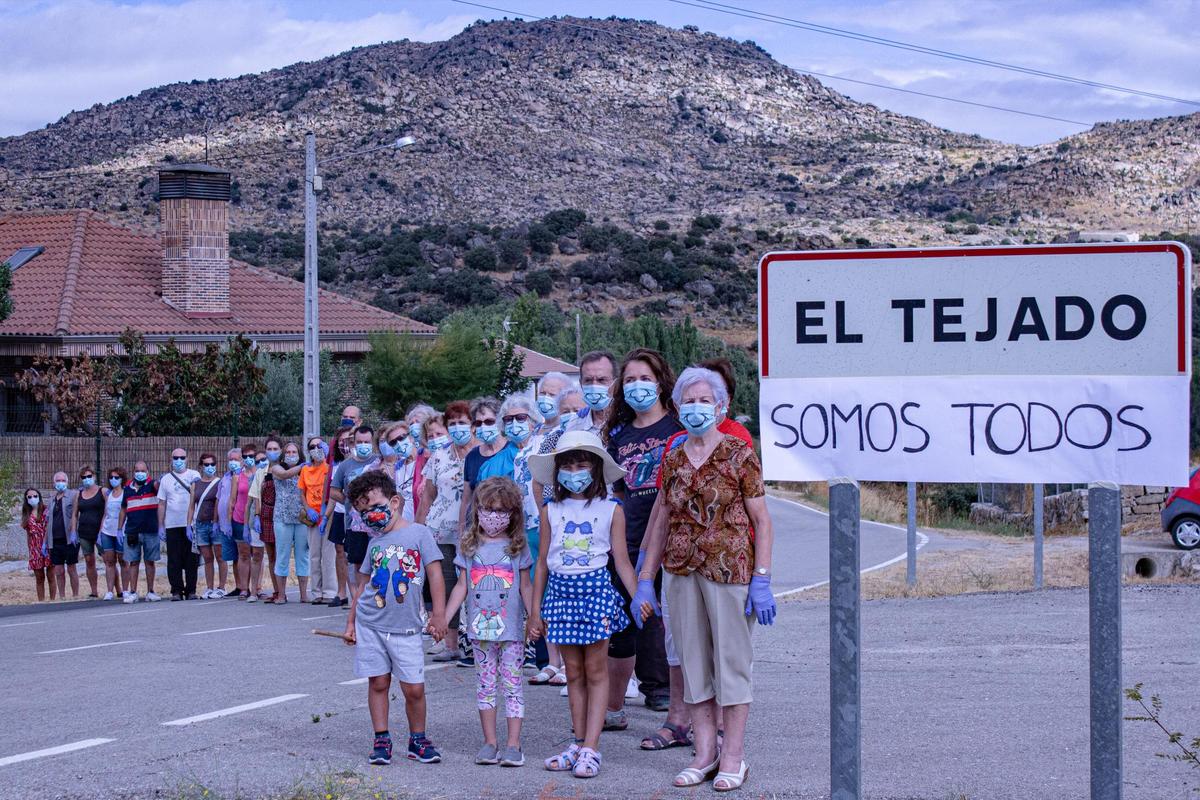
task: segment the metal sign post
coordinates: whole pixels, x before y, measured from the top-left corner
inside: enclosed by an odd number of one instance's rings
[[[1121,570],[1120,546],[1121,532],[1120,489],[1115,483],[1097,482],[1089,485],[1089,642],[1090,664],[1090,781],[1092,800],[1120,800],[1122,792]]]
[[[857,482],[848,478],[836,478],[829,482],[830,510],[829,555],[830,594],[830,688],[831,800],[858,800],[861,795],[861,755],[860,592],[860,490]]]
[[[1043,560],[1044,538],[1044,485],[1040,482],[1035,482],[1033,490],[1033,517],[1034,539],[1034,589],[1043,589]]]
[[[304,185],[305,207],[304,270],[305,293],[304,363],[304,404],[302,429],[306,438],[320,435],[320,355],[317,265],[316,199],[315,195],[316,165],[315,136],[310,130],[305,137],[305,178]]]
[[[917,582],[916,560],[917,556],[917,541],[916,532],[917,524],[916,493],[917,487],[915,482],[910,481],[907,485],[907,570],[906,578],[907,585],[911,587],[915,586]]]

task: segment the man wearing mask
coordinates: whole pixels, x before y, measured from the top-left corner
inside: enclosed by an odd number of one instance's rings
[[[375,459],[374,430],[368,426],[361,426],[354,431],[351,452],[348,458],[339,463],[330,482],[330,497],[336,503],[345,503],[345,542],[344,547],[348,564],[355,568],[348,570],[349,587],[352,594],[359,579],[358,570],[366,556],[369,530],[358,513],[346,501],[346,492],[350,482],[365,470]]]
[[[176,447],[171,453],[171,469],[159,480],[158,531],[159,539],[167,544],[167,572],[173,601],[195,598],[199,556],[192,551],[193,534],[187,522],[187,515],[192,495],[192,485],[201,478],[199,472],[187,468],[187,450]]]
[[[129,604],[137,602],[138,563],[143,562],[145,567],[146,587],[145,601],[157,602],[161,599],[155,592],[156,561],[160,558],[161,546],[158,534],[159,518],[158,483],[150,477],[148,466],[143,460],[134,464],[133,479],[123,493],[122,505],[118,521],[118,528],[125,531],[125,557],[128,567],[128,584],[122,602]]]
[[[57,586],[59,598],[65,597],[66,578],[69,574],[73,598],[79,598],[79,578],[77,568],[80,547],[77,532],[72,527],[79,492],[68,488],[68,479],[66,473],[59,471],[53,475],[54,493],[49,507],[50,523],[46,541],[52,566],[53,578]]]
[[[361,410],[357,406],[349,405],[343,409],[341,416],[340,426],[344,427],[348,426],[355,427],[362,425],[363,419]]]
[[[564,430],[583,430],[599,435],[607,417],[608,409],[612,401],[612,387],[615,379],[616,367],[615,355],[607,351],[592,351],[583,356],[580,363],[580,384],[587,409],[567,420]]]
[[[545,434],[561,427],[559,403],[559,396],[562,392],[571,382],[570,378],[562,372],[548,372],[539,380],[536,396],[537,407],[544,420],[538,432]]]

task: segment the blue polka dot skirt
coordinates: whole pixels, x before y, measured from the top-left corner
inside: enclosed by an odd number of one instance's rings
[[[609,639],[614,633],[624,630],[631,622],[625,611],[622,599],[613,586],[607,569],[602,567],[590,572],[576,575],[561,575],[550,572],[542,606],[542,616],[547,625],[547,641],[557,645],[586,645]]]

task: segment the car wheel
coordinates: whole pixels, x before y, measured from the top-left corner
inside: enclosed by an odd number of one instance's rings
[[[1172,539],[1177,547],[1184,550],[1192,550],[1200,546],[1200,520],[1190,517],[1183,517],[1174,523],[1171,530]]]

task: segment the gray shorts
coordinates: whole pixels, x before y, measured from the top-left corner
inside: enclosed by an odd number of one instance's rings
[[[356,620],[355,677],[366,678],[393,673],[402,683],[424,684],[424,650],[420,634],[402,634],[381,632],[363,625]]]

